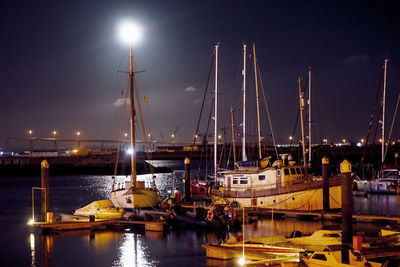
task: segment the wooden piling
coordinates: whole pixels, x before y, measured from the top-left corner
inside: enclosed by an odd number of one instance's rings
[[[322,168],[323,188],[323,209],[325,212],[330,210],[329,193],[329,158],[325,156],[322,159]]]
[[[191,201],[191,190],[190,173],[190,160],[189,158],[185,158],[184,164],[185,166],[185,201]]]
[[[343,229],[342,240],[342,244],[352,244],[353,229],[352,224],[353,203],[352,184],[353,183],[351,175],[351,163],[345,160],[340,164],[341,177],[342,185],[341,184],[342,207],[342,225]],[[342,263],[349,263],[349,256],[348,251],[342,251]]]
[[[44,159],[41,163],[41,187],[43,188],[42,192],[41,207],[41,217],[43,222],[47,222],[47,218],[46,214],[49,208],[49,163],[45,160]]]

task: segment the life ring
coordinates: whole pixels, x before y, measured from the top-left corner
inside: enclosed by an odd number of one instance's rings
[[[229,211],[229,215],[234,221],[237,217],[237,214],[235,209],[230,209]]]
[[[207,219],[208,221],[212,221],[214,217],[214,212],[212,210],[208,210],[207,215]]]

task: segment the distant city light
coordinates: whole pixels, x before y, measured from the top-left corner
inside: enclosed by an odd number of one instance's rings
[[[33,131],[32,130],[28,130],[28,135],[32,135]]]
[[[174,138],[176,136],[173,134],[171,134],[171,138]]]
[[[345,139],[342,140],[344,145],[346,143],[346,139]]]
[[[151,137],[151,135],[152,134],[148,133],[148,137]]]
[[[131,155],[133,154],[133,150],[134,149],[130,148],[126,151],[126,154]]]
[[[218,135],[218,139],[221,139],[223,137],[220,135]]]
[[[77,131],[76,134],[78,137],[82,134],[81,133],[80,131]]]
[[[380,137],[379,142],[382,143],[382,139]]]
[[[293,140],[293,136],[289,136],[289,140],[292,141]]]
[[[128,135],[128,133],[124,133],[124,136],[127,137]]]
[[[358,147],[362,147],[362,143],[360,142],[358,142],[357,145]]]
[[[54,129],[52,133],[54,137],[55,136],[57,135],[57,131],[55,130]]]
[[[142,39],[142,31],[140,27],[136,24],[132,22],[128,21],[124,21],[126,22],[121,23],[119,27],[119,36],[121,40],[127,43],[136,43]]]
[[[323,143],[326,144],[328,144],[328,139],[323,139]]]

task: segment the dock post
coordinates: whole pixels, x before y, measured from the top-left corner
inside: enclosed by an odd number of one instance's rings
[[[185,201],[190,201],[191,199],[191,190],[190,173],[190,160],[189,158],[185,158],[184,164],[185,166]]]
[[[342,244],[352,244],[353,227],[352,226],[353,201],[352,187],[351,164],[349,161],[345,160],[340,164],[341,178],[341,186],[342,208],[342,228],[343,226],[342,235]],[[349,263],[349,251],[342,251],[342,263]]]
[[[42,222],[46,222],[47,218],[46,214],[49,208],[49,163],[45,160],[44,159],[41,163],[41,186],[43,189],[42,191],[41,208]]]
[[[323,188],[323,211],[326,212],[330,210],[329,190],[329,158],[325,156],[322,159],[322,168]]]

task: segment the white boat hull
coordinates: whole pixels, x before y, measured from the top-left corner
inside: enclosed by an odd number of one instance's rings
[[[145,208],[154,207],[158,205],[158,192],[146,189],[135,189],[132,193],[132,189],[122,189],[111,192],[110,199],[113,203],[116,208],[122,208],[126,210],[133,210],[139,208]]]

